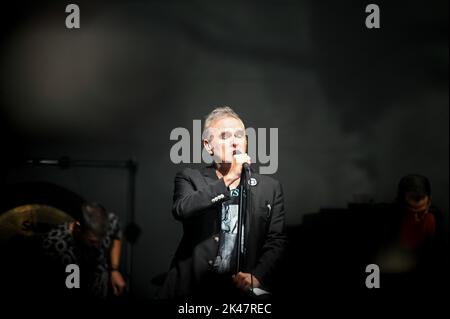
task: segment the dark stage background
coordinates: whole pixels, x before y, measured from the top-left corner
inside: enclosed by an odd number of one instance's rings
[[[185,127],[192,133],[193,119],[202,119],[215,105],[230,104],[250,128],[278,128],[278,171],[273,175],[283,183],[287,218],[290,234],[295,237],[311,216],[323,216],[323,226],[310,230],[314,236],[292,248],[300,257],[304,250],[322,249],[318,254],[327,256],[328,250],[313,240],[339,241],[341,213],[353,202],[383,203],[394,200],[398,180],[407,173],[418,173],[429,177],[432,183],[434,204],[442,210],[446,227],[448,223],[449,199],[448,1],[377,1],[381,11],[381,29],[366,29],[365,1],[202,2],[122,1],[77,1],[81,11],[81,28],[70,30],[65,27],[65,2],[30,1],[1,7],[0,99],[1,181],[3,185],[25,181],[46,181],[60,185],[86,198],[97,200],[119,215],[125,227],[130,221],[127,199],[129,183],[127,169],[20,165],[22,159],[38,158],[55,159],[66,156],[74,160],[134,160],[137,164],[135,179],[134,216],[141,233],[132,249],[131,293],[138,298],[152,298],[158,287],[158,277],[166,272],[182,232],[181,226],[170,216],[174,174],[187,164],[173,164],[170,159],[170,149],[176,142],[169,139],[173,128]],[[365,226],[352,219],[349,228],[363,234]],[[339,251],[331,255],[341,262]],[[131,253],[128,245],[124,254]]]

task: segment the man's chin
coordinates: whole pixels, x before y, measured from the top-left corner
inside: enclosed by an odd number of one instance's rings
[[[231,165],[232,161],[220,160],[216,160],[215,163],[221,165]]]

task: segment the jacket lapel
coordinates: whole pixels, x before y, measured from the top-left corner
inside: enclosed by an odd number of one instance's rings
[[[207,166],[201,168],[201,172],[203,176],[204,176],[207,183],[210,183],[215,181],[219,179],[218,178],[216,174],[215,168],[213,164],[211,164]]]

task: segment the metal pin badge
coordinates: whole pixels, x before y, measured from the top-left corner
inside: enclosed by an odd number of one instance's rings
[[[248,183],[250,186],[254,186],[257,185],[257,181],[256,179],[252,177],[252,178],[249,179]]]

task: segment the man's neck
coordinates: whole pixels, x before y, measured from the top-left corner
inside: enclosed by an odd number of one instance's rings
[[[227,175],[231,167],[231,164],[229,163],[215,163],[215,167],[218,177],[221,178],[226,175]]]

